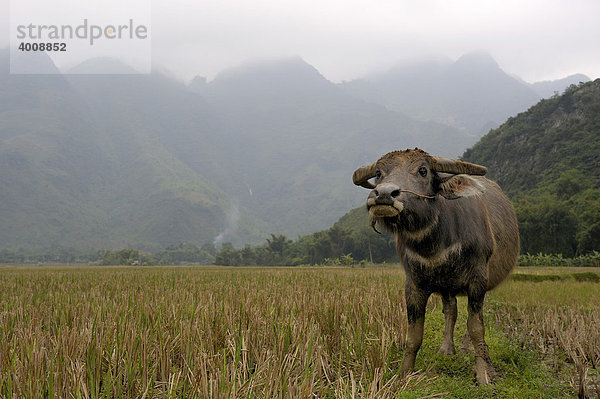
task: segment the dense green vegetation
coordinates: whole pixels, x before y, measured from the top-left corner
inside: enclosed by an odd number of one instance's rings
[[[491,131],[463,155],[463,159],[488,166],[490,178],[496,180],[514,201],[520,227],[522,252],[537,253],[560,253],[566,256],[582,255],[600,248],[600,80],[568,87],[563,95],[544,100],[508,121],[497,129]]]
[[[540,253],[536,254],[532,254],[528,253],[520,255],[519,261],[519,265],[524,266],[589,266],[600,267],[600,252],[596,251],[591,251],[591,252],[571,258],[565,257],[561,254],[544,254]]]

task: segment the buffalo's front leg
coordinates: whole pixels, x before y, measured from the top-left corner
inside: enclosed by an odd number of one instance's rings
[[[425,313],[428,298],[430,294],[422,291],[418,289],[407,280],[405,287],[405,297],[407,310],[408,324],[406,348],[402,368],[402,376],[404,377],[414,369],[415,359],[422,343]]]
[[[484,337],[485,333],[482,310],[485,290],[475,290],[469,293],[468,302],[468,312],[467,329],[469,336],[474,348],[475,358],[475,373],[477,382],[482,385],[487,385],[497,377],[497,373],[491,363],[486,342]]]
[[[457,315],[457,301],[454,295],[446,294],[442,295],[443,311],[445,318],[445,327],[443,341],[438,352],[440,354],[450,355],[455,353],[454,338],[454,332]]]

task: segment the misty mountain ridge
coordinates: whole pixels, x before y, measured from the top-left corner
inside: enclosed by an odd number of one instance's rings
[[[314,68],[301,59],[296,57],[281,61],[267,62],[223,72],[210,82],[200,81],[201,94],[223,122],[226,133],[220,138],[228,154],[228,162],[239,172],[223,184],[234,183],[230,190],[239,198],[246,197],[245,204],[263,220],[267,219],[274,230],[294,235],[313,231],[325,221],[333,221],[360,200],[348,182],[347,171],[357,166],[367,158],[386,150],[391,142],[428,148],[432,151],[448,155],[457,154],[472,141],[471,137],[445,125],[419,122],[377,104],[373,104],[348,96],[341,88],[327,80]],[[300,200],[302,206],[291,205]],[[248,199],[248,190],[254,194]]]
[[[140,75],[9,75],[7,68],[0,75],[0,179],[3,189],[0,195],[0,223],[6,227],[0,234],[1,248],[41,248],[53,245],[81,248],[107,248],[132,247],[152,250],[181,242],[198,243],[233,241],[236,245],[261,241],[271,231],[294,236],[325,228],[363,199],[350,182],[350,172],[358,166],[394,148],[421,147],[436,155],[456,156],[476,141],[470,134],[445,124],[420,121],[383,105],[350,96],[342,85],[333,84],[299,57],[281,61],[257,64],[223,72],[210,82],[198,77],[187,85],[160,74]],[[113,59],[89,60],[73,70],[97,71],[107,65],[120,70],[128,68]],[[0,58],[8,66],[8,50]]]
[[[99,57],[95,58],[89,59],[63,71],[66,74],[138,74],[140,73],[127,64],[117,59],[109,57]]]
[[[549,98],[553,96],[562,94],[565,89],[566,88],[572,85],[578,85],[579,83],[586,82],[590,81],[590,78],[585,75],[581,74],[573,74],[561,79],[550,81],[543,81],[532,83],[531,86],[541,98]]]
[[[429,60],[395,67],[386,72],[340,84],[342,88],[355,97],[379,104],[421,120],[430,120],[451,125],[472,135],[479,137],[511,116],[528,108],[543,98],[552,96],[556,92],[560,93],[571,84],[590,81],[585,75],[574,75],[560,80],[530,84],[507,74],[499,66],[492,56],[485,52],[479,51],[463,55],[454,62],[446,59]]]

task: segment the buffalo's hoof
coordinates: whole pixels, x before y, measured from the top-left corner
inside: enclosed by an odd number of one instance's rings
[[[452,355],[456,353],[456,351],[454,345],[446,345],[442,344],[442,345],[438,351],[438,354],[443,355]]]
[[[479,385],[487,385],[492,383],[498,379],[498,374],[492,365],[486,362],[481,357],[476,357],[475,362],[475,374],[476,380]]]

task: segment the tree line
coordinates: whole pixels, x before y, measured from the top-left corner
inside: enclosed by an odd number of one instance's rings
[[[246,246],[241,249],[236,249],[230,244],[224,245],[217,253],[215,257],[215,264],[232,266],[241,265],[320,265],[353,264],[361,262],[377,263],[388,262],[398,262],[393,237],[373,234],[361,234],[346,227],[335,225],[330,229],[300,237],[293,242],[284,235],[272,234],[264,243],[254,247]]]
[[[172,244],[161,251],[153,253],[144,252],[137,249],[125,248],[118,250],[96,250],[84,251],[57,247],[49,249],[40,253],[24,249],[12,250],[5,249],[0,251],[0,264],[46,264],[50,263],[63,264],[113,265],[171,265],[194,264],[213,264],[217,250],[211,242],[199,247],[195,245],[186,243]]]
[[[583,256],[592,252],[600,250],[600,191],[580,170],[570,169],[565,171],[552,183],[525,194],[515,196],[514,204],[518,219],[521,238],[521,253],[531,253],[561,254],[567,257]]]

